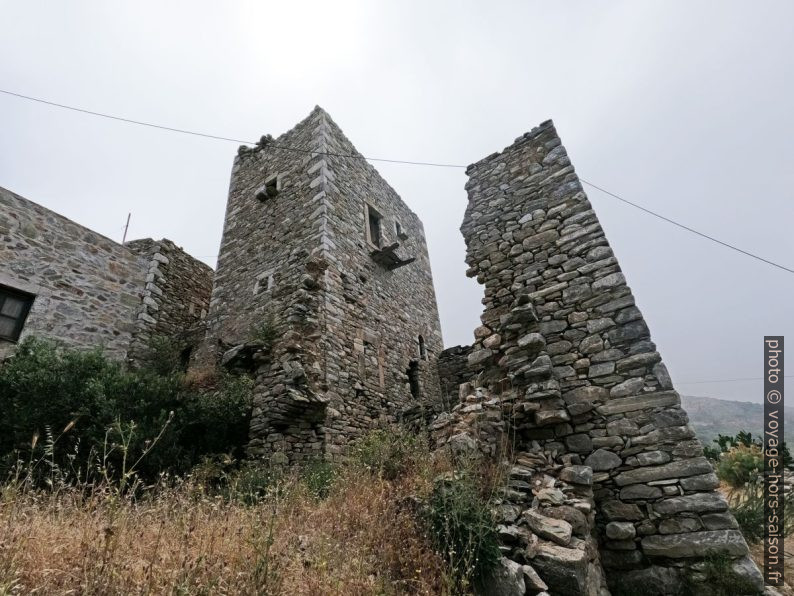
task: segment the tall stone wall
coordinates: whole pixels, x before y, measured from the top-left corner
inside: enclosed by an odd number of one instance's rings
[[[146,354],[150,340],[154,337],[166,337],[174,340],[183,347],[182,357],[188,362],[193,350],[204,337],[203,321],[207,314],[212,287],[213,271],[209,266],[191,256],[169,240],[140,239],[128,242],[125,246],[146,261],[146,275],[141,304],[136,320],[136,331],[130,350],[130,359]]]
[[[690,426],[672,382],[601,227],[551,122],[545,122],[509,147],[468,167],[468,205],[461,230],[466,242],[469,271],[485,288],[484,310],[468,365],[479,371],[479,384],[508,407],[517,450],[549,455],[567,475],[567,481],[579,474],[579,467],[592,470],[591,482],[597,513],[593,527],[600,546],[600,559],[609,582],[643,594],[672,594],[689,568],[708,552],[726,553],[737,560],[735,570],[758,581],[757,570],[747,557],[747,546],[723,498],[716,492],[717,478]],[[550,580],[562,581],[554,573],[567,555],[557,554],[558,560],[534,565],[555,593],[589,593],[581,585],[555,592]],[[535,486],[515,484],[517,494],[538,495]],[[540,510],[552,515],[554,508]]]
[[[141,258],[125,247],[64,217],[0,187],[0,285],[35,296],[20,338],[31,335],[58,340],[69,347],[84,348],[103,347],[109,356],[120,359],[125,357],[135,329],[136,316],[139,311],[147,268]],[[0,340],[0,358],[11,353],[15,344]]]
[[[316,145],[322,152],[334,154],[317,156],[312,167],[317,168],[316,179],[326,196],[327,221],[323,245],[329,265],[325,278],[325,307],[327,311],[324,348],[329,386],[328,449],[331,454],[340,453],[347,442],[374,427],[399,420],[403,412],[416,406],[430,410],[441,409],[436,362],[443,345],[423,224],[371,165],[363,159],[353,145],[325,112],[318,111],[315,135]],[[399,244],[396,253],[400,259],[416,259],[409,264],[391,270],[372,258],[374,247],[367,234],[368,210],[380,215],[380,246]],[[420,354],[420,336],[425,347]],[[412,390],[410,376],[415,379]]]
[[[439,393],[435,362],[442,343],[423,228],[417,217],[359,154],[325,112],[317,107],[304,121],[275,140],[265,136],[255,148],[242,147],[234,165],[221,247],[208,318],[208,334],[200,358],[233,364],[244,360],[257,370],[251,431],[250,453],[267,456],[279,452],[294,462],[321,454],[330,458],[341,453],[347,443],[367,430],[400,418],[402,412],[421,402],[438,403]],[[396,222],[403,232],[398,255],[417,259],[393,271],[371,257],[376,247],[369,244],[367,206],[379,214],[383,246],[398,242]],[[262,341],[256,328],[264,322],[273,330],[272,341]],[[298,152],[278,148],[285,146],[301,148]],[[418,346],[420,335],[424,344],[423,357]]]

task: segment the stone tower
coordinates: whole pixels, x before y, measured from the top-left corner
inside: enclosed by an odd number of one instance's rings
[[[469,202],[461,229],[467,246],[468,273],[484,285],[484,312],[471,349],[456,349],[444,367],[461,379],[460,367],[453,367],[454,359],[467,356],[467,377],[477,385],[463,384],[460,396],[467,401],[434,427],[447,427],[445,442],[460,441],[460,417],[476,406],[461,407],[478,400],[507,414],[497,426],[487,416],[479,428],[509,429],[515,453],[505,510],[514,512],[505,521],[508,540],[535,535],[534,547],[512,550],[513,566],[532,565],[554,593],[597,595],[602,576],[619,593],[658,595],[676,593],[684,581],[702,581],[697,563],[712,552],[732,558],[734,571],[760,588],[761,575],[748,556],[748,548],[724,498],[716,491],[719,482],[692,428],[622,271],[551,121],[518,138],[511,146],[468,167]]]
[[[299,461],[318,456],[332,458],[343,451],[346,444],[371,428],[408,417],[429,416],[441,401],[435,361],[443,346],[436,301],[422,222],[359,153],[325,111],[317,106],[305,120],[276,139],[265,136],[255,148],[241,147],[234,162],[222,239],[207,322],[208,332],[198,361],[222,361],[227,367],[244,366],[255,372],[256,381],[249,447],[250,454]]]

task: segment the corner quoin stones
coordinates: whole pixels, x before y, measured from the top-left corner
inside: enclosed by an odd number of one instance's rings
[[[443,344],[422,222],[360,154],[323,109],[317,107],[307,118],[275,140],[265,135],[254,148],[241,147],[233,165],[226,216],[207,322],[208,336],[200,351],[200,360],[233,362],[237,355],[255,351],[252,367],[256,378],[249,453],[295,462],[318,456],[333,459],[342,453],[349,442],[373,428],[409,417],[427,417],[440,409],[440,393],[436,363]],[[273,326],[275,339],[267,350],[257,347],[257,326]],[[278,149],[279,145],[306,148],[306,153]]]

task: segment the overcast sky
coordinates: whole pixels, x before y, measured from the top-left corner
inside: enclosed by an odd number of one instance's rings
[[[581,177],[697,229],[794,269],[794,2],[409,2],[191,2],[0,2],[0,88],[130,118],[243,139],[281,134],[307,115],[316,103],[325,108],[363,154],[375,157],[468,164],[501,149],[542,121],[552,117]],[[0,185],[119,241],[127,213],[132,212],[130,237],[167,237],[213,266],[220,239],[230,171],[237,145],[132,126],[36,104],[0,94]],[[595,191],[586,189],[680,392],[760,402],[761,381],[698,383],[691,382],[762,376],[762,335],[794,335],[794,276],[689,234]],[[471,343],[481,310],[481,287],[465,277],[464,246],[459,230],[466,202],[464,170],[374,164],[425,223],[446,346]]]

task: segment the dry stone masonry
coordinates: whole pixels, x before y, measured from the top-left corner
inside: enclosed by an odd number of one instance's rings
[[[255,378],[249,454],[282,463],[341,458],[350,442],[371,429],[395,423],[429,430],[436,448],[494,459],[504,465],[505,482],[496,507],[504,556],[492,582],[492,593],[607,596],[611,591],[651,596],[676,593],[682,586],[704,581],[703,557],[714,552],[731,558],[734,571],[760,587],[761,579],[699,443],[609,243],[550,120],[468,168],[468,205],[461,229],[467,246],[468,273],[484,285],[484,311],[472,345],[444,350],[422,222],[354,147],[326,112],[317,107],[299,124],[276,139],[265,135],[255,147],[240,147],[233,168],[216,273],[167,240],[137,240],[123,246],[0,188],[0,298],[8,311],[0,313],[0,358],[9,354],[20,332],[55,338],[73,347],[103,346],[112,357],[140,360],[155,337],[169,337],[184,344],[183,360],[197,369],[220,366]]]
[[[140,240],[121,245],[16,194],[0,188],[0,293],[10,293],[25,300],[30,305],[18,338],[12,341],[0,334],[0,359],[11,354],[17,341],[29,335],[56,340],[69,347],[80,348],[102,347],[108,356],[120,360],[140,355],[153,335],[178,338],[187,346],[196,344],[203,335],[201,320],[206,314],[212,280],[212,269],[190,256],[168,240]]]
[[[467,245],[468,274],[485,286],[485,309],[467,360],[474,385],[462,385],[461,404],[437,420],[432,429],[438,445],[459,449],[469,446],[491,454],[506,434],[517,453],[501,508],[507,569],[534,568],[553,594],[605,594],[600,578],[629,594],[674,594],[684,581],[702,581],[701,561],[707,553],[724,553],[735,560],[734,570],[760,586],[761,577],[723,497],[715,490],[719,482],[691,428],[646,324],[551,121],[516,139],[513,145],[468,167],[469,202],[461,229]]]
[[[420,420],[441,409],[436,361],[443,346],[422,223],[393,190],[361,156],[325,111],[317,107],[304,121],[275,140],[265,135],[255,148],[241,147],[233,168],[223,236],[208,317],[208,336],[199,358],[205,363],[219,361],[234,368],[244,361],[256,377],[250,448],[250,454],[297,462],[316,456],[333,459],[344,451],[345,444],[370,429],[403,419]],[[278,146],[300,147],[305,153],[282,150]]]

